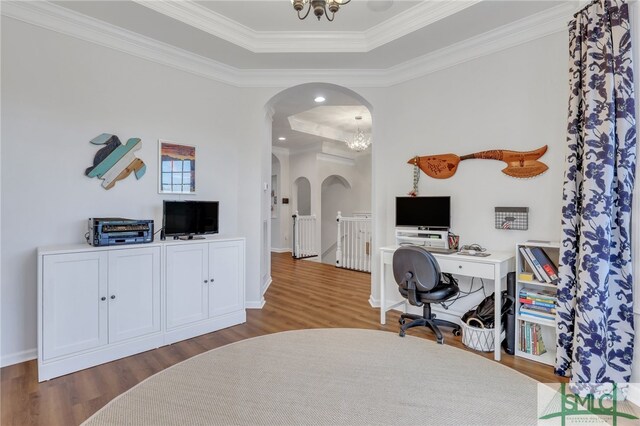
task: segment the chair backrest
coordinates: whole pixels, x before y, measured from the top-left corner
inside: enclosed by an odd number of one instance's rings
[[[441,279],[441,272],[438,263],[434,256],[421,246],[402,246],[395,251],[393,257],[393,271],[395,280],[399,285],[407,281],[411,281],[415,283],[415,287],[418,292],[425,292],[429,291],[439,284]]]

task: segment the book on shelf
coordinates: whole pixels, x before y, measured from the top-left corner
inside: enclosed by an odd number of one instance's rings
[[[532,259],[529,254],[526,250],[525,247],[519,247],[522,256],[535,276],[537,280],[541,282],[545,282],[545,281],[535,266]]]
[[[520,316],[525,317],[530,317],[534,319],[542,319],[551,321],[555,321],[555,314],[548,313],[526,309],[526,306],[522,306],[520,310]]]
[[[544,306],[532,304],[526,304],[526,308],[531,310],[553,314],[557,313],[556,312],[556,308],[548,306]],[[527,302],[522,302],[523,304]]]
[[[555,303],[549,303],[541,302],[525,298],[519,298],[520,303],[530,305],[535,305],[543,307],[551,308],[555,308]]]
[[[524,248],[534,268],[542,279],[540,281],[549,283],[553,283],[551,279],[541,264],[533,254],[532,248],[526,247]]]
[[[538,247],[531,247],[530,249],[533,255],[545,272],[552,282],[555,283],[558,281],[558,271],[556,266],[551,260],[547,254],[544,250]]]
[[[541,355],[547,352],[544,342],[540,325],[525,321],[520,322],[520,350],[533,355]]]
[[[548,297],[536,295],[529,295],[521,293],[520,292],[520,297],[526,298],[530,300],[543,302],[548,303],[554,303],[557,299],[554,297]]]
[[[555,302],[557,299],[557,289],[534,289],[523,287],[520,291],[520,297],[527,297],[531,298],[535,300],[539,299],[542,300],[550,300]]]

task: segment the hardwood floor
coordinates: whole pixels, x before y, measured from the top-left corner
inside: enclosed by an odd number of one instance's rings
[[[374,329],[398,332],[398,313],[389,311],[386,326],[379,325],[379,310],[371,308],[368,302],[370,291],[370,275],[307,261],[294,261],[288,253],[272,255],[272,283],[265,296],[266,304],[262,310],[248,310],[246,323],[54,379],[39,384],[37,380],[37,365],[35,360],[1,369],[0,424],[5,425],[66,425],[79,424],[114,398],[155,373],[193,356],[229,343],[266,334],[295,329],[340,327]],[[545,382],[557,382],[561,379],[553,375],[551,367],[503,354],[502,364],[516,369],[537,380]],[[446,333],[445,344],[465,349],[459,338]],[[432,334],[426,330],[410,329],[408,334],[434,340]],[[477,354],[492,359],[492,354]]]

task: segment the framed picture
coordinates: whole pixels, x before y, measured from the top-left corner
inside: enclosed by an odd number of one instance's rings
[[[196,147],[191,145],[178,144],[174,142],[163,140],[159,140],[159,193],[188,194],[195,194],[196,186]]]

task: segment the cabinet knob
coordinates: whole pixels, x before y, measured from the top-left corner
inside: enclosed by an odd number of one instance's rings
[[[204,280],[204,283],[208,283],[208,280]]]
[[[101,296],[101,301],[106,301],[106,297],[104,295],[102,298]]]
[[[115,295],[111,295],[110,297],[112,300],[116,298],[116,296]]]
[[[462,269],[462,265],[459,265],[459,269]]]
[[[214,281],[214,279],[212,278],[210,280],[212,284]]]

